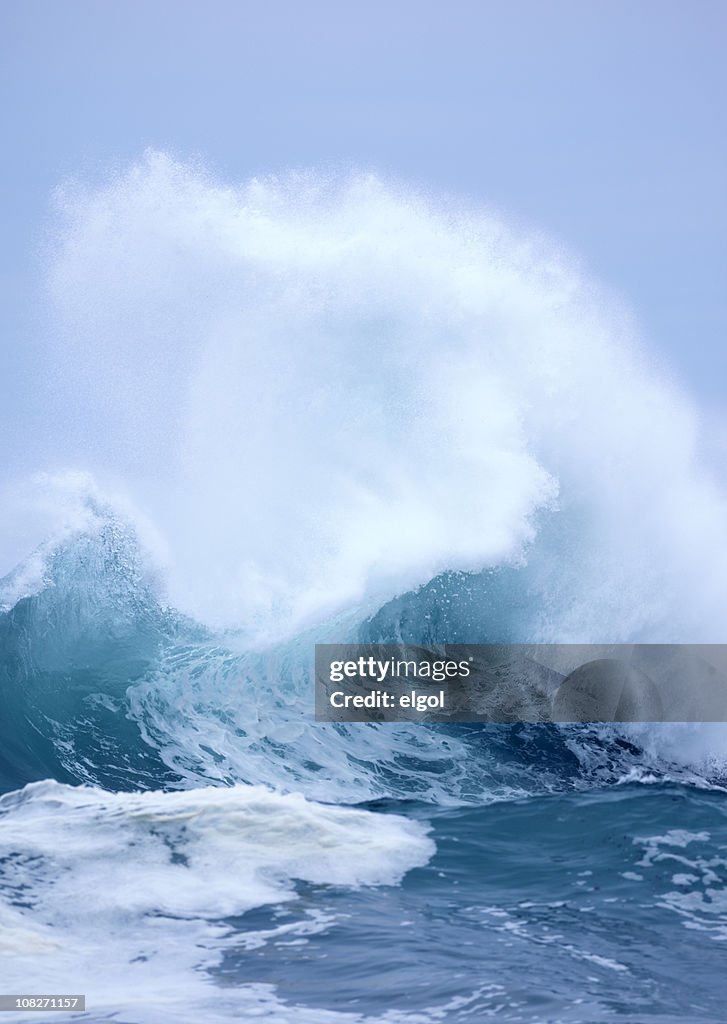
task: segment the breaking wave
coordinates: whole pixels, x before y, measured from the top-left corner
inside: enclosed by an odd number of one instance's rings
[[[516,726],[323,725],[312,722],[311,660],[315,641],[500,642],[722,642],[727,601],[727,499],[701,455],[701,423],[693,405],[655,364],[620,303],[585,280],[571,259],[547,239],[515,231],[497,216],[385,184],[373,176],[327,177],[306,174],[225,187],[203,170],[153,153],[107,186],[59,192],[55,242],[47,254],[54,321],[45,353],[48,464],[3,485],[7,575],[0,583],[0,849],[0,949],[21,991],[30,981],[47,990],[88,973],[89,953],[113,930],[94,1019],[170,1020],[196,1006],[211,1021],[247,1015],[290,1020],[273,984],[211,987],[250,948],[304,944],[331,927],[316,889],[397,886],[436,853],[425,817],[444,815],[437,851],[459,827],[476,853],[451,869],[465,883],[479,861],[483,808],[527,807],[544,834],[550,798],[587,816],[591,797],[607,809],[621,800],[653,854],[711,841],[702,825],[726,779],[727,728],[720,725]],[[295,1004],[295,1021],[433,1021],[500,1012],[503,986],[478,983],[467,998],[446,988],[423,1015],[342,1013]],[[600,936],[595,953],[570,941],[558,947],[569,969],[628,973]],[[725,922],[680,889],[665,902],[711,939]],[[513,941],[552,942],[523,911],[488,908]],[[692,832],[675,831],[669,808],[696,786]],[[712,879],[708,848],[675,886]],[[294,923],[274,916],[308,885]],[[253,912],[272,915],[259,929],[240,926]],[[595,998],[591,1020],[610,1019],[610,1007]],[[103,878],[111,861],[118,878],[107,892]],[[73,903],[80,890],[95,895],[80,911]],[[660,794],[646,806],[632,787]]]

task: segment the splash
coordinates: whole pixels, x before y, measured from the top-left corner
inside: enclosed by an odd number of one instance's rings
[[[525,567],[532,605],[531,639],[588,642],[637,639],[721,641],[727,584],[726,501],[699,458],[699,421],[689,401],[651,366],[622,308],[591,285],[553,244],[514,232],[498,217],[385,184],[374,176],[329,177],[307,174],[225,187],[201,169],[154,152],[102,189],[69,189],[59,195],[58,241],[50,263],[51,290],[60,325],[48,361],[59,384],[57,422],[68,455],[126,490],[164,536],[170,552],[168,585],[171,603],[212,626],[240,629],[255,644],[273,642],[349,607],[367,613],[443,572]]]

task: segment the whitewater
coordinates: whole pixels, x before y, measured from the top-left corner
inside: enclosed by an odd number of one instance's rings
[[[722,643],[727,605],[727,498],[700,411],[645,341],[625,300],[592,281],[562,245],[495,212],[360,173],[297,173],[228,186],[201,166],[152,152],[102,183],[59,188],[43,251],[42,352],[36,379],[44,411],[37,441],[3,473],[0,602],[0,985],[3,992],[83,992],[88,1010],[56,1017],[132,1024],[249,1019],[320,1024],[425,1024],[499,1019],[512,1022],[722,1021],[727,930],[727,725],[512,725],[323,724],[313,721],[312,653],[316,642]]]

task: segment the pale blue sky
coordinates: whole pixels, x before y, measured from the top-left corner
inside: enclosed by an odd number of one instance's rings
[[[727,4],[721,0],[564,0],[366,0],[267,0],[3,0],[0,9],[2,163],[0,273],[3,428],[12,420],[16,442],[32,434],[33,335],[38,297],[37,248],[44,234],[52,188],[69,175],[95,179],[138,157],[147,146],[168,149],[180,157],[201,156],[220,175],[234,180],[296,166],[356,165],[495,205],[559,238],[581,255],[587,268],[631,302],[652,345],[658,346],[705,407],[723,408],[727,391],[725,268],[726,61]]]

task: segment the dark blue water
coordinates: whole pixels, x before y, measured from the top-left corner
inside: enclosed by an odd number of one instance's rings
[[[284,911],[260,911],[237,922],[237,928],[271,929],[304,915],[311,902],[336,922],[300,947],[273,940],[253,951],[227,954],[219,974],[228,984],[266,980],[290,1003],[378,1015],[394,1007],[402,1011],[439,1012],[454,1022],[494,1017],[509,1021],[720,1021],[727,992],[723,944],[727,937],[727,806],[721,794],[699,793],[685,786],[627,786],[449,811],[416,805],[393,808],[431,822],[438,851],[428,866],[411,871],[398,888],[349,892],[323,887],[301,889],[301,902]]]

